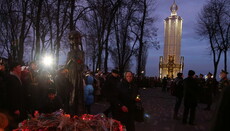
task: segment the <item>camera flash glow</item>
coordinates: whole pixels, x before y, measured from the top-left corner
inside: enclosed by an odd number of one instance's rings
[[[53,64],[53,60],[51,56],[46,56],[42,59],[44,60],[42,61],[45,66],[49,66]]]

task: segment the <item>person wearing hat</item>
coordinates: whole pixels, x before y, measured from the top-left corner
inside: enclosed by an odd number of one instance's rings
[[[207,75],[207,78],[205,82],[205,89],[204,87],[205,94],[207,107],[203,110],[209,110],[211,109],[212,101],[212,96],[214,93],[216,85],[216,81],[213,77],[212,79],[212,73],[209,72]]]
[[[198,87],[197,81],[194,77],[195,73],[193,70],[189,70],[188,75],[188,77],[184,79],[183,83],[184,93],[184,105],[183,120],[183,124],[187,124],[188,114],[189,116],[189,123],[190,125],[194,125],[195,116],[196,108],[198,101],[197,97]]]
[[[222,70],[220,74],[220,78],[221,78],[219,85],[219,89],[221,89],[220,99],[219,100],[217,104],[218,106],[216,110],[216,112],[214,112],[214,120],[212,124],[211,131],[229,131],[230,129],[229,123],[230,119],[230,113],[229,115],[230,105],[230,83],[227,77],[228,72],[223,70]]]
[[[17,126],[17,124],[26,118],[25,107],[25,95],[25,89],[22,85],[21,76],[21,67],[20,63],[16,62],[12,62],[10,65],[10,73],[7,77],[6,90],[7,99],[7,103],[6,107],[9,112],[10,116],[14,119],[9,121],[9,129],[15,129]]]
[[[220,76],[221,80],[219,82],[219,87],[218,88],[220,92],[227,86],[230,85],[230,83],[227,77],[228,72],[224,70],[223,69],[220,73]]]

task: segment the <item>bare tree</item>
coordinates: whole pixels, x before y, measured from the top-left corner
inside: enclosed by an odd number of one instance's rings
[[[36,9],[35,7],[35,13],[36,15],[34,23],[35,27],[36,37],[36,48],[35,55],[35,59],[38,59],[40,56],[40,51],[41,53],[40,46],[40,38],[41,40],[40,28],[41,26],[40,25],[42,8],[43,0],[40,0],[36,2],[35,0]]]
[[[96,70],[96,63],[98,48],[97,49],[96,37],[92,35],[88,35],[86,39],[86,51],[87,49],[86,56],[87,61],[88,59],[87,63],[88,62],[87,64],[86,62],[87,66],[92,66],[92,71],[95,72]]]
[[[93,29],[91,35],[97,36],[96,40],[97,40],[98,47],[97,60],[96,68],[97,68],[101,69],[103,61],[102,62],[103,53],[103,49],[104,51],[104,58],[105,56],[104,63],[104,70],[106,73],[108,69],[107,65],[108,61],[108,53],[109,43],[108,43],[111,32],[112,27],[111,27],[115,14],[117,11],[121,3],[121,0],[112,1],[102,0],[87,0],[87,3],[90,9],[90,12],[88,13],[86,23],[86,27],[90,29]]]
[[[135,16],[138,10],[137,9],[138,3],[134,1],[123,1],[123,3],[116,14],[113,24],[114,27],[113,32],[114,32],[112,36],[111,35],[110,46],[110,52],[114,65],[119,68],[119,69],[122,74],[125,70],[129,70],[131,62],[131,58],[136,51],[137,49],[137,40],[135,36],[135,35],[132,34],[132,26],[135,21],[136,17]]]
[[[221,55],[224,51],[224,54],[225,70],[227,70],[227,52],[229,48],[229,41],[230,21],[230,17],[226,14],[229,14],[229,1],[225,0],[210,0],[203,8],[199,15],[198,22],[198,26],[196,30],[198,34],[204,38],[209,40],[209,46],[211,50],[213,58],[214,68],[214,77],[216,77],[218,66],[221,56]]]
[[[142,64],[146,62],[143,62],[143,60],[144,60],[142,56],[144,51],[144,48],[147,48],[151,46],[149,45],[154,45],[157,50],[159,47],[158,43],[154,37],[156,37],[156,31],[157,31],[156,27],[153,26],[153,24],[156,20],[156,18],[149,15],[149,11],[151,11],[151,13],[153,13],[155,9],[155,1],[147,0],[140,0],[140,12],[142,12],[142,13],[141,17],[137,20],[136,24],[137,32],[134,31],[133,33],[135,34],[138,39],[139,43],[138,57],[137,62],[137,73],[138,77],[140,76],[142,71],[145,69],[145,65]],[[150,32],[149,28],[153,28],[151,30]],[[149,8],[152,7],[154,8]]]
[[[29,5],[29,0],[23,0],[21,1],[16,1],[12,2],[8,1],[1,1],[1,17],[3,18],[1,22],[1,40],[3,43],[3,49],[7,51],[8,53],[8,58],[13,61],[17,60],[19,62],[23,62],[24,46],[25,40],[29,32],[30,27],[31,23],[28,22],[27,13]]]

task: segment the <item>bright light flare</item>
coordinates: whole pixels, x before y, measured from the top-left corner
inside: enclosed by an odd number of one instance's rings
[[[148,113],[144,113],[144,117],[145,121],[148,121],[151,117]]]
[[[51,66],[53,63],[53,58],[50,56],[45,56],[42,61],[42,63],[46,66]]]

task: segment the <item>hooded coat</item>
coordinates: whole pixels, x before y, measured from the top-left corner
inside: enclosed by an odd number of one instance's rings
[[[86,81],[86,86],[84,88],[84,99],[85,105],[90,105],[94,103],[94,93],[93,95],[94,91],[93,85],[94,79],[92,76],[87,76]]]

